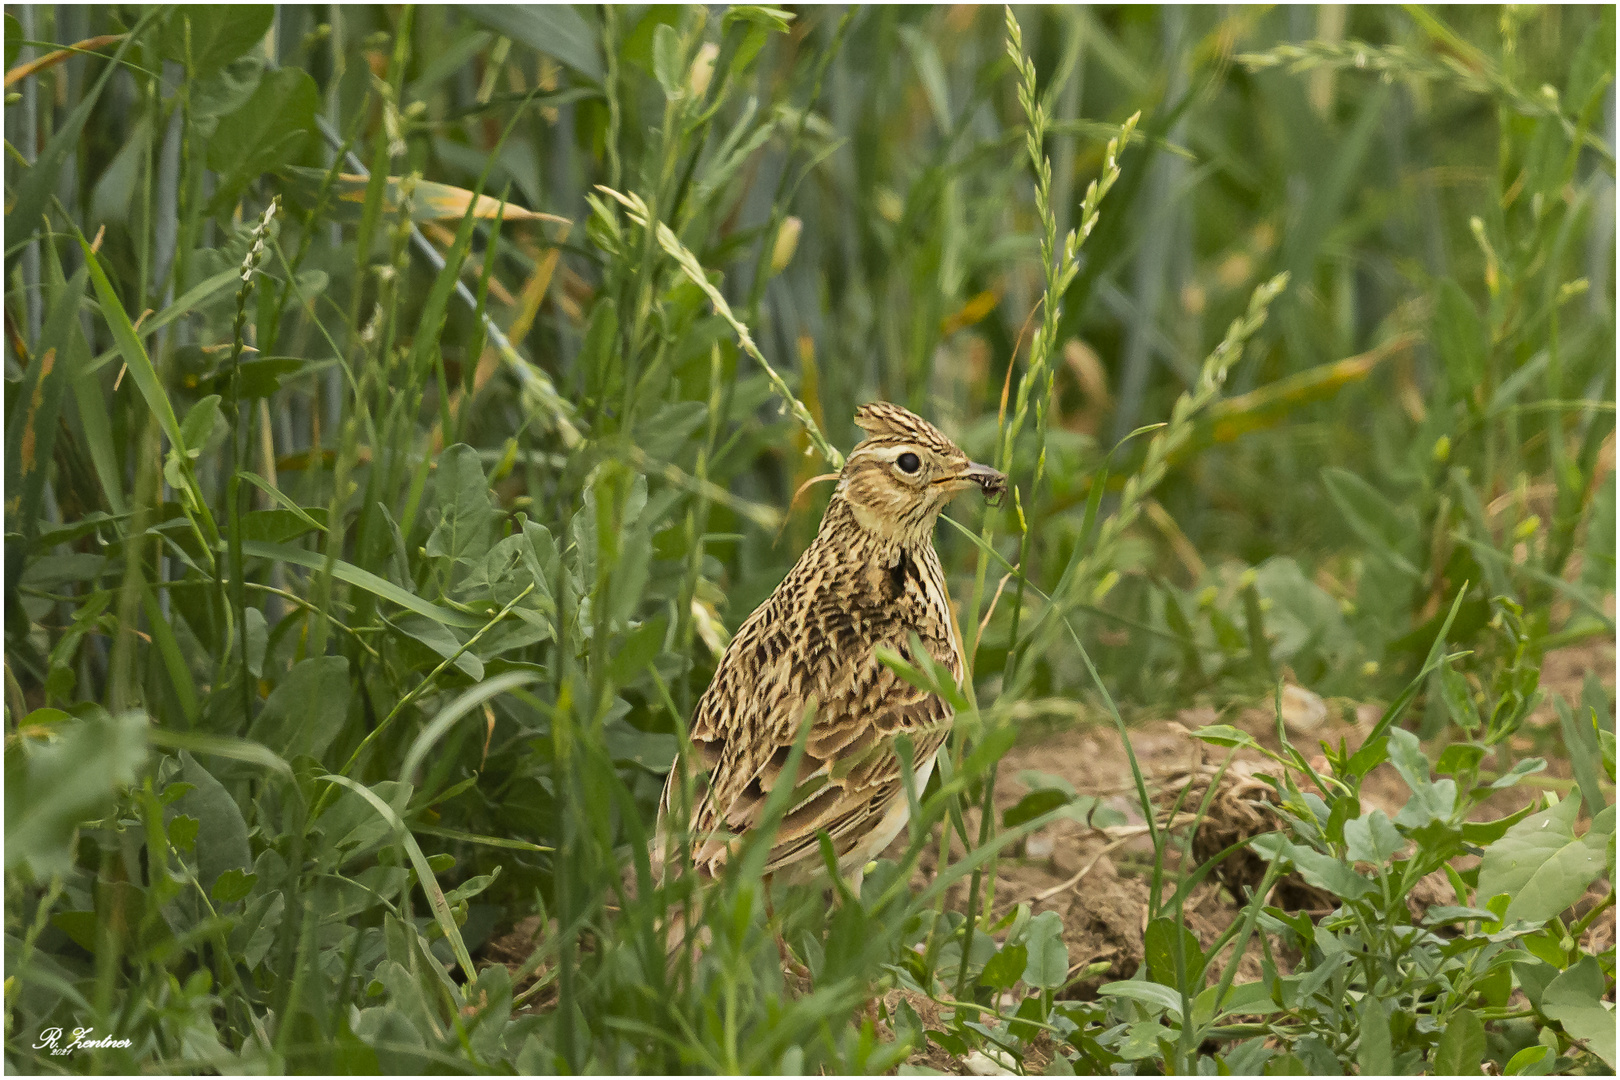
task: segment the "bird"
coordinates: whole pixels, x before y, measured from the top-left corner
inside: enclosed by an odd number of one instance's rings
[[[652,850],[654,872],[661,880],[683,845],[699,878],[715,879],[763,816],[766,800],[779,783],[808,713],[810,728],[787,808],[766,857],[764,872],[771,881],[813,882],[825,867],[816,834],[825,829],[836,853],[839,873],[858,887],[863,869],[904,829],[910,810],[894,740],[903,733],[912,739],[916,793],[924,789],[952,721],[952,708],[939,695],[912,685],[879,660],[882,646],[910,660],[914,640],[960,684],[965,653],[932,537],[939,514],[959,493],[978,488],[992,504],[1006,492],[1007,478],[993,467],[974,462],[934,425],[896,404],[876,401],[859,407],[853,421],[866,435],[848,454],[815,538],[768,599],[745,620],[725,651],[689,722],[690,749],[708,779],[695,787],[689,816],[681,813],[684,768],[678,762],[664,786]]]

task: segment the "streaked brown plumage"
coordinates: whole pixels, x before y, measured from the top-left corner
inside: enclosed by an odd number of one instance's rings
[[[873,403],[859,408],[855,420],[868,436],[850,452],[815,539],[772,595],[743,623],[724,655],[690,722],[691,744],[710,776],[693,801],[689,839],[694,866],[704,877],[717,874],[743,833],[758,822],[766,798],[780,777],[811,698],[817,703],[795,794],[767,859],[766,872],[813,878],[821,863],[815,832],[824,828],[835,846],[842,874],[856,874],[899,833],[909,812],[892,738],[906,732],[913,741],[918,792],[926,783],[952,718],[949,706],[936,695],[914,688],[878,661],[874,652],[881,643],[909,655],[912,633],[939,664],[961,679],[963,654],[932,536],[938,514],[955,495],[971,486],[998,497],[1006,485],[1000,472],[974,463],[932,424],[893,404]],[[654,873],[660,873],[681,780],[679,767],[669,775],[660,809]]]

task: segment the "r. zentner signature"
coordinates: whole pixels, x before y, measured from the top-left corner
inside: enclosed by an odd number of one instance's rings
[[[67,1055],[75,1050],[86,1049],[129,1048],[132,1044],[131,1040],[109,1036],[92,1039],[93,1027],[74,1028],[70,1041],[63,1045],[64,1028],[52,1027],[41,1031],[39,1039],[32,1047],[37,1050],[48,1048],[53,1055]]]

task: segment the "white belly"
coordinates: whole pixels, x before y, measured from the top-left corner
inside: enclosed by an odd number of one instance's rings
[[[855,848],[841,858],[839,867],[842,874],[853,878],[858,884],[865,866],[889,846],[905,827],[909,817],[910,808],[903,789],[892,802],[878,823]],[[920,800],[930,778],[939,750],[915,769],[915,790]]]

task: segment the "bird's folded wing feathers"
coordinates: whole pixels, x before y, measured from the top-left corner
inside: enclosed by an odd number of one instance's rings
[[[914,763],[930,761],[948,732],[952,710],[939,696],[912,686],[879,661],[870,646],[852,663],[838,663],[839,678],[833,684],[798,666],[799,678],[753,679],[746,689],[718,676],[700,705],[691,730],[694,746],[713,768],[707,790],[694,806],[692,835],[698,840],[693,859],[700,869],[716,874],[738,836],[759,822],[768,796],[780,783],[812,693],[818,699],[791,803],[776,834],[765,872],[770,872],[816,853],[816,831],[826,829],[840,857],[852,850],[903,793],[900,763],[893,740],[902,733],[912,739]],[[950,663],[949,643],[929,641],[927,647],[943,663]]]

